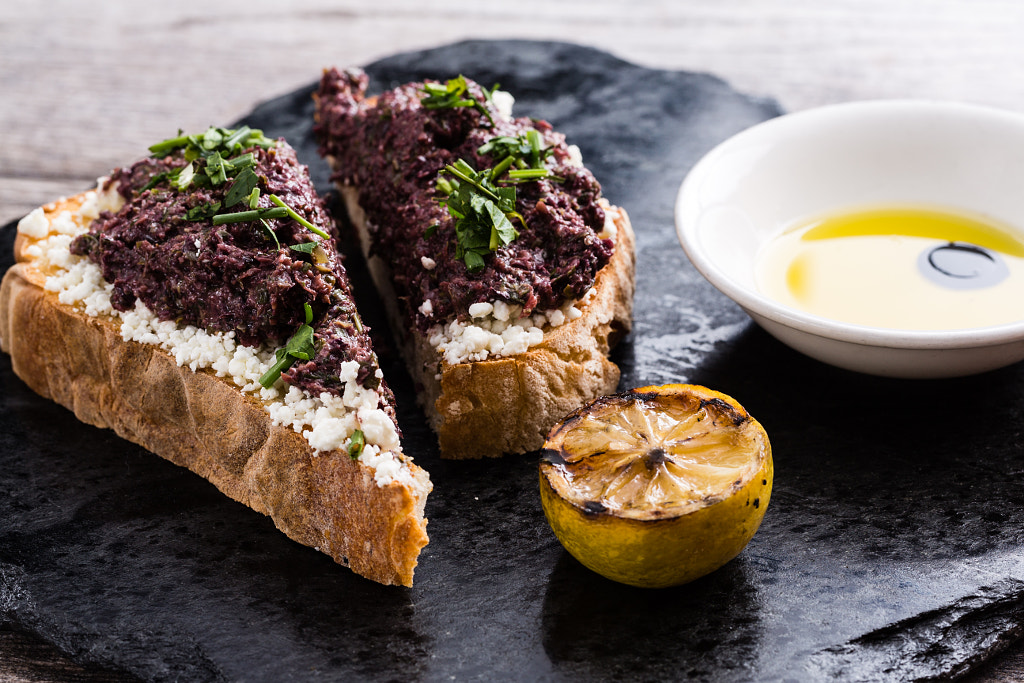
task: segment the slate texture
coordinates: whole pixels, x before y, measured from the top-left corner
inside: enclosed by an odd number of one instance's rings
[[[644,69],[592,49],[561,43],[492,41],[461,43],[385,59],[367,67],[376,90],[420,77],[447,78],[463,73],[488,85],[497,82],[517,96],[517,113],[548,119],[578,145],[611,200],[630,211],[639,249],[635,329],[613,356],[623,366],[623,387],[682,381],[704,384],[735,396],[768,430],[775,452],[776,486],[762,528],[740,557],[706,578],[676,589],[649,591],[612,584],[583,568],[564,552],[544,522],[537,491],[535,454],[484,462],[441,462],[376,310],[378,304],[355,259],[349,261],[363,313],[376,328],[381,359],[399,400],[407,450],[430,472],[435,488],[427,505],[431,543],[422,554],[413,589],[378,587],[277,533],[267,519],[221,496],[210,484],[110,434],[75,422],[71,414],[30,393],[12,373],[6,355],[0,364],[0,626],[34,633],[82,662],[96,663],[147,680],[516,680],[897,681],[951,679],[1021,635],[1024,606],[1024,436],[1024,365],[956,381],[897,381],[858,375],[803,358],[768,336],[696,273],[677,244],[671,213],[679,182],[702,154],[734,132],[781,113],[773,102],[744,96],[710,75]],[[311,141],[311,87],[258,106],[244,121],[290,139],[322,189],[329,189],[328,174]],[[0,232],[1,269],[9,265],[14,226]]]

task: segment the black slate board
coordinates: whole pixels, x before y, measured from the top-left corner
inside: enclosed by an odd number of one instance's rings
[[[679,680],[927,680],[953,678],[1020,635],[1024,609],[1024,458],[1020,417],[1024,403],[1024,364],[961,380],[910,382],[860,376],[803,358],[766,335],[696,273],[677,246],[671,211],[678,183],[700,155],[731,134],[780,112],[774,103],[740,95],[712,76],[639,68],[598,51],[562,43],[467,42],[383,60],[367,67],[377,90],[411,79],[466,74],[486,84],[498,82],[517,96],[517,113],[549,119],[579,145],[610,199],[629,210],[638,234],[639,265],[635,331],[616,351],[625,386],[678,381],[700,382],[735,396],[764,424],[774,444],[776,471],[775,491],[761,530],[745,551],[726,567],[688,586],[652,592],[613,584],[585,570],[562,550],[544,522],[537,495],[535,455],[483,462],[441,462],[379,319],[380,354],[399,399],[407,449],[430,473],[436,487],[427,505],[431,542],[422,554],[413,589],[378,587],[277,533],[267,519],[223,497],[207,482],[103,431],[81,425],[66,411],[30,393],[14,375],[5,355],[0,367],[0,626],[35,634],[76,658],[152,680]],[[310,87],[259,106],[244,120],[291,139],[325,191],[328,175],[310,140]],[[351,261],[364,313],[377,304]],[[2,228],[2,268],[7,267],[14,230]]]

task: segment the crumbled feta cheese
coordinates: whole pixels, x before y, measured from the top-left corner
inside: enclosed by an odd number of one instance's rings
[[[535,312],[532,316],[521,317],[521,307],[513,306],[501,301],[473,304],[468,310],[473,319],[473,324],[454,321],[446,325],[434,325],[427,333],[428,342],[445,362],[451,364],[519,354],[541,343],[544,338],[544,329],[558,327],[583,315],[576,305],[582,305],[597,293],[593,288],[579,301],[568,301],[561,308],[543,312]]]
[[[429,271],[434,270],[436,266],[436,261],[433,259],[426,256],[421,256],[421,263],[424,268]]]
[[[578,145],[573,144],[567,145],[569,156],[568,163],[573,166],[581,168],[584,166],[581,151]]]
[[[615,217],[619,214],[614,210],[605,210],[605,219],[602,231],[597,236],[602,239],[608,239],[615,243],[617,235],[617,227],[615,221]]]
[[[493,303],[493,312],[492,314],[495,320],[500,321],[508,321],[510,316],[511,308],[506,302],[498,300]]]
[[[513,95],[507,91],[495,90],[491,96],[492,101],[498,110],[500,116],[506,120],[511,120],[515,99]]]
[[[432,315],[433,311],[433,307],[430,300],[425,300],[418,309],[421,314],[428,317]]]
[[[36,208],[20,220],[17,226],[18,232],[34,239],[41,239],[47,236],[50,225],[42,208]]]
[[[493,312],[493,304],[484,302],[480,303],[475,303],[469,306],[468,313],[473,318],[483,318],[489,315]]]

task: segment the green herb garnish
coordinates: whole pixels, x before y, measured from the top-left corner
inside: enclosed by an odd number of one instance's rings
[[[442,172],[452,176],[452,180],[438,186],[451,189],[441,201],[455,219],[456,245],[456,258],[463,259],[469,272],[476,272],[484,267],[484,256],[511,242],[520,235],[511,222],[513,218],[524,224],[522,216],[515,211],[516,191],[514,187],[493,185],[488,170],[477,172],[465,161],[461,159],[454,164],[446,166]]]
[[[275,243],[277,249],[280,250],[281,246],[275,232],[267,220],[261,218],[259,221],[261,225],[263,232],[272,239]]]
[[[199,221],[212,217],[221,209],[221,202],[211,202],[213,203],[203,204],[189,209],[186,213],[186,218],[191,221]]]
[[[289,249],[299,252],[307,254],[312,254],[314,249],[319,245],[315,242],[307,242],[303,243],[294,245],[290,245]]]
[[[540,133],[536,130],[530,130],[518,137],[500,136],[493,138],[477,149],[478,153],[488,155],[501,160],[491,170],[492,180],[498,182],[507,171],[507,180],[511,182],[526,182],[548,178],[560,182],[564,179],[552,174],[544,164],[545,160],[553,153],[553,147],[544,147]]]
[[[445,85],[428,82],[423,84],[423,90],[426,95],[420,102],[427,109],[436,109],[470,107],[477,108],[494,126],[494,119],[486,105],[475,98],[469,91],[469,83],[462,74],[457,77],[447,81]],[[495,85],[490,92],[483,88],[485,100],[490,103],[493,91],[499,86]]]
[[[195,175],[194,166],[192,161],[175,173],[169,176],[169,181],[180,191],[186,190],[192,182]]]
[[[304,218],[282,200],[276,194],[271,194],[268,198],[280,208],[285,208],[289,217],[303,225],[312,232],[325,239],[329,239],[330,235]]]
[[[215,127],[211,127],[204,133],[192,135],[184,135],[179,131],[178,137],[170,138],[150,146],[149,150],[154,157],[163,157],[183,147],[187,161],[210,156],[213,152],[221,152],[231,155],[240,150],[251,147],[271,148],[277,145],[275,141],[264,136],[261,130],[243,126],[235,130]]]
[[[226,182],[228,178],[227,171],[222,157],[219,152],[215,151],[206,158],[206,163],[204,171],[209,178],[214,186],[218,186]]]
[[[232,207],[249,199],[250,208],[256,209],[251,200],[253,192],[258,192],[258,178],[251,167],[245,167],[237,176],[225,195],[225,207]]]
[[[267,207],[269,208],[254,209],[232,213],[225,213],[214,215],[212,218],[213,225],[220,225],[232,223],[247,222],[262,219],[275,219],[284,218],[288,216],[287,210],[279,207]]]
[[[270,369],[259,378],[259,383],[266,388],[271,388],[285,370],[289,369],[296,360],[308,361],[315,355],[314,334],[313,329],[310,324],[313,318],[310,303],[304,303],[305,321],[289,339],[284,347],[275,352],[276,360]]]
[[[360,429],[355,429],[350,438],[348,448],[348,453],[353,460],[358,459],[365,446],[365,438],[364,434]]]
[[[273,148],[277,143],[263,135],[262,131],[243,126],[235,130],[213,127],[199,135],[182,135],[162,141],[149,148],[154,157],[162,157],[182,148],[186,164],[182,167],[154,175],[142,190],[149,190],[165,180],[181,192],[191,187],[218,187],[232,180],[225,194],[223,205],[225,209],[247,202],[250,210],[231,213],[217,213],[221,206],[210,212],[211,203],[191,210],[185,216],[191,221],[211,219],[214,225],[254,221],[259,221],[262,229],[280,247],[280,242],[267,220],[274,219],[291,218],[322,238],[329,239],[329,234],[306,219],[273,193],[268,198],[277,206],[264,208],[258,206],[260,196],[259,177],[255,172],[256,158],[252,152],[241,152],[252,147]]]

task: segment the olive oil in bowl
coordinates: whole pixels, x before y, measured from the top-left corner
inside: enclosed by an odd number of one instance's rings
[[[947,209],[899,206],[843,212],[799,224],[774,238],[761,251],[756,266],[757,285],[764,294],[783,304],[819,316],[848,323],[900,330],[956,330],[993,326],[1024,320],[1024,232],[984,217]]]

